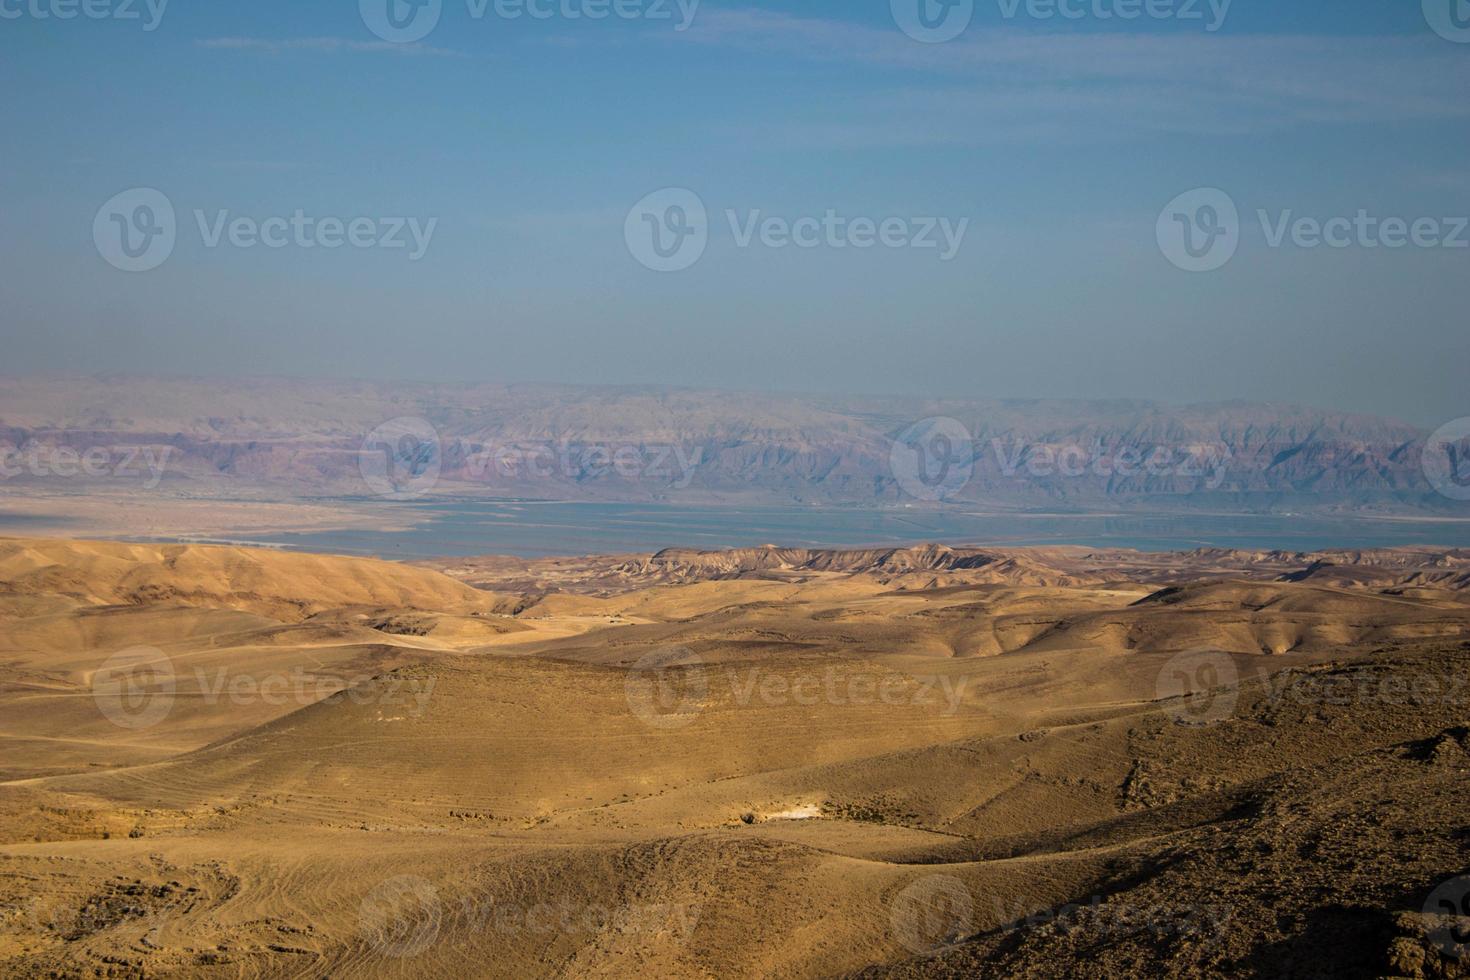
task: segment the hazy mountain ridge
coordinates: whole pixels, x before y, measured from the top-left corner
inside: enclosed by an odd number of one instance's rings
[[[243,484],[316,494],[363,494],[358,458],[366,436],[387,419],[424,418],[438,435],[439,493],[591,500],[751,500],[847,504],[918,503],[895,473],[891,457],[895,438],[923,419],[953,419],[971,435],[972,475],[946,499],[1021,507],[1052,504],[1081,508],[1146,501],[1149,506],[1242,509],[1311,507],[1445,509],[1449,503],[1433,494],[1420,471],[1421,430],[1392,420],[1283,405],[1231,403],[1174,407],[1139,401],[932,400],[749,393],[684,389],[400,384],[331,381],[104,378],[0,381],[0,446],[89,448],[142,445],[168,452],[165,486],[202,490]],[[21,468],[8,483],[45,480]],[[620,451],[629,465],[612,465]]]

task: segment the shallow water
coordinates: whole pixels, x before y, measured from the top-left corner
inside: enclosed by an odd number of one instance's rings
[[[528,556],[647,552],[673,546],[712,549],[778,544],[785,546],[846,547],[927,542],[1022,546],[1067,544],[1147,550],[1185,550],[1206,546],[1257,549],[1312,550],[1341,547],[1379,547],[1421,544],[1470,547],[1470,522],[1240,515],[989,515],[955,511],[796,507],[698,507],[646,504],[433,501],[403,503],[422,523],[405,531],[330,531],[296,534],[269,534],[250,539],[306,550],[405,558],[499,554]]]

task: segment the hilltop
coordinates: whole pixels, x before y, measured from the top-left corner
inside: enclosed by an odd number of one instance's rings
[[[1455,581],[1423,579],[1423,568],[1456,572],[1465,555],[1424,549],[1326,557],[1285,553],[990,552],[945,546],[841,552],[772,548],[589,559],[579,579],[574,560],[434,568],[248,549],[0,539],[0,971],[9,976],[401,976],[452,973],[469,976],[1130,976],[1142,969],[1206,976],[1463,976],[1430,898],[1469,866],[1462,797],[1470,760],[1464,680],[1470,670],[1470,603]],[[1325,568],[1382,570],[1330,579]]]

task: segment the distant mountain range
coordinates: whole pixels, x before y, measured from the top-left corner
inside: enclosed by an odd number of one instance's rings
[[[94,478],[105,456],[112,476],[130,450],[140,471],[149,459],[160,462],[157,490],[209,494],[242,491],[289,496],[467,496],[635,502],[937,506],[941,504],[1063,510],[1210,509],[1224,511],[1310,510],[1463,513],[1467,507],[1433,491],[1420,466],[1426,432],[1398,421],[1279,404],[1231,403],[1174,407],[1145,401],[930,400],[852,396],[768,394],[666,388],[409,384],[269,379],[231,380],[111,377],[0,380],[1,486],[52,485],[90,451]]]

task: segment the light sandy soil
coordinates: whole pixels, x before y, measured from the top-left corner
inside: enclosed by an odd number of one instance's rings
[[[402,530],[412,525],[402,524],[402,514],[371,503],[321,503],[283,499],[280,494],[255,500],[236,492],[182,494],[161,492],[144,494],[88,485],[64,492],[0,486],[0,502],[8,519],[18,522],[15,530],[37,536],[230,539],[234,536],[258,536],[286,532],[306,532],[351,529]]]
[[[0,538],[0,974],[8,976],[1135,976],[1465,976],[1460,921],[1421,913],[1470,907],[1456,879],[1470,868],[1470,611],[1462,554],[1428,550],[1315,556],[1228,553],[1164,556],[1060,550],[980,555],[934,548],[884,552],[626,556],[550,566],[489,559],[431,567],[226,547],[111,544]]]

